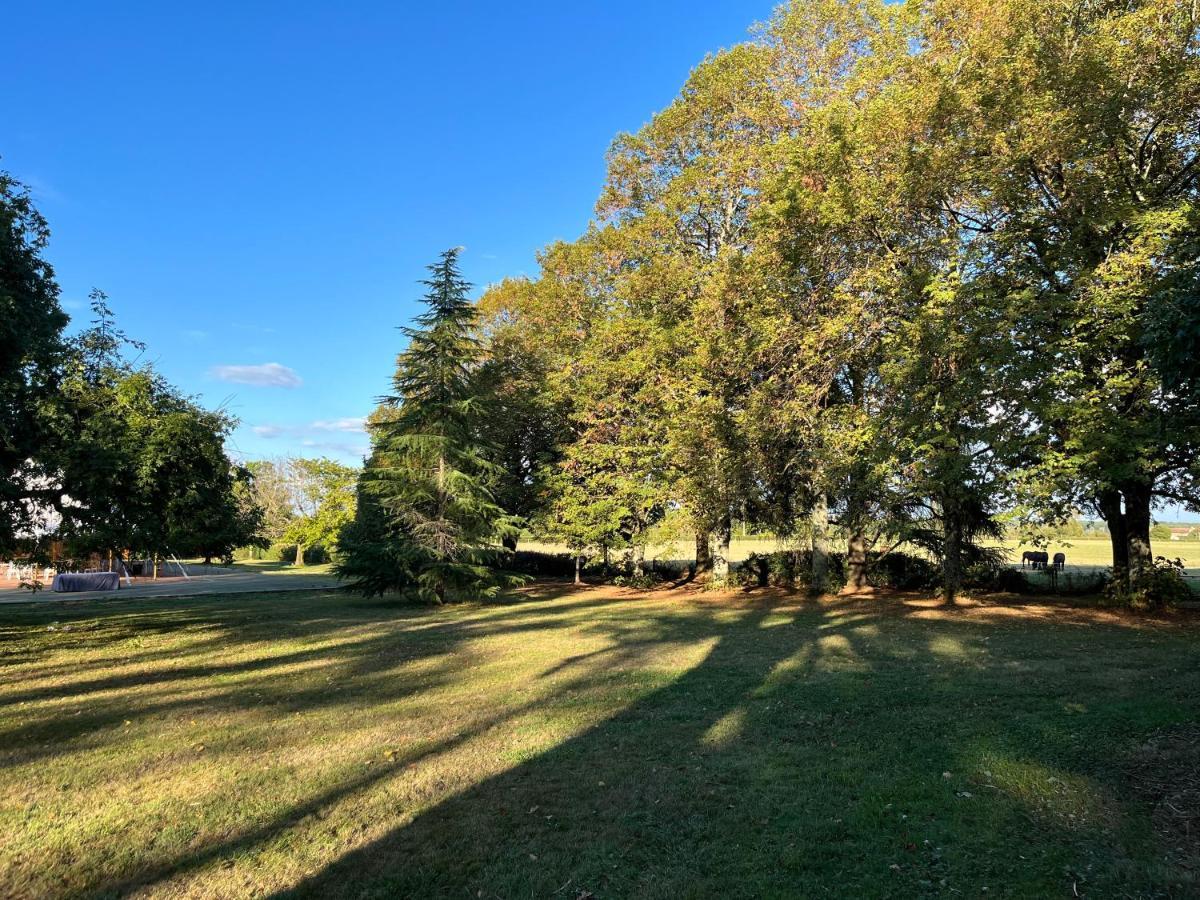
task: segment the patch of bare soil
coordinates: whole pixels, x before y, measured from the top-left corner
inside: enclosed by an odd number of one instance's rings
[[[1132,753],[1128,765],[1128,772],[1133,788],[1151,805],[1153,826],[1164,847],[1178,865],[1194,873],[1200,872],[1200,724],[1193,723],[1159,731]]]

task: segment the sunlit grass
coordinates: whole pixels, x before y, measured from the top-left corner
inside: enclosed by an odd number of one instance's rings
[[[1107,538],[1086,537],[1051,541],[1046,548],[1050,553],[1062,552],[1066,555],[1068,567],[1106,567],[1111,565],[1111,544]],[[1200,571],[1200,541],[1179,541],[1159,540],[1152,543],[1154,555],[1182,559],[1185,567]],[[751,553],[765,553],[796,546],[796,542],[766,538],[744,539],[735,537],[731,542],[729,559],[734,562],[744,561]],[[681,542],[647,547],[647,558],[686,561],[694,559],[694,548]],[[520,549],[554,553],[568,553],[565,545],[548,542],[522,541]],[[1007,551],[1010,563],[1019,564],[1022,550],[1038,549],[1015,540],[1007,540],[998,544]],[[833,548],[844,552],[845,547],[834,541]],[[901,546],[902,551],[920,553],[911,547]]]
[[[522,604],[421,609],[364,602],[330,591],[142,602],[112,600],[0,609],[0,884],[15,897],[117,894],[224,897],[290,891],[317,896],[663,896],[889,896],[919,893],[1139,896],[1195,891],[1195,851],[1155,831],[1154,804],[1132,773],[1135,748],[1198,718],[1200,643],[1191,625],[1125,619],[1113,613],[978,607],[954,613],[889,600],[809,602],[790,597],[541,587]]]

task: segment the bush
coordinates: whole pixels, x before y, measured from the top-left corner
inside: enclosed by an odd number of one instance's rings
[[[811,586],[812,550],[778,550],[766,553],[751,553],[734,573],[733,582],[748,586],[780,586],[792,588]],[[845,554],[836,552],[828,554],[827,579],[828,590],[839,590],[846,582]]]
[[[323,545],[317,544],[304,548],[304,562],[308,565],[324,564],[332,560]],[[269,550],[270,558],[283,562],[294,563],[296,554],[296,544],[273,544]]]
[[[268,558],[269,550],[258,546],[241,547],[234,550],[232,556],[233,560],[262,560]]]
[[[508,555],[505,561],[505,569],[533,577],[550,578],[574,577],[575,569],[575,555],[567,553],[547,553],[538,551],[518,550]]]
[[[1105,595],[1112,601],[1129,605],[1135,608],[1155,608],[1174,605],[1196,599],[1184,575],[1184,566],[1181,559],[1170,559],[1160,556],[1155,558],[1153,566],[1136,578],[1131,577],[1127,583],[1122,579],[1114,578],[1109,585]]]
[[[868,581],[872,586],[890,588],[900,590],[914,590],[934,588],[941,584],[941,572],[937,565],[925,557],[898,552],[891,552],[872,561],[868,574]]]
[[[1005,566],[996,572],[992,589],[1001,592],[1022,594],[1031,592],[1032,586],[1024,573],[1009,566]]]
[[[655,559],[646,561],[650,571],[660,580],[673,580],[678,581],[687,578],[693,571],[693,566],[685,562],[677,560],[661,560]]]

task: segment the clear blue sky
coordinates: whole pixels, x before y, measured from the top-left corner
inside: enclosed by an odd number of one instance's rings
[[[706,53],[736,43],[774,8],[771,0],[609,0],[587,3],[449,1],[437,3],[19,3],[5,10],[6,113],[0,125],[0,165],[31,185],[54,233],[48,255],[57,270],[67,311],[83,322],[87,291],[105,289],[124,328],[149,344],[150,356],[170,379],[211,406],[225,403],[242,421],[230,448],[253,458],[293,453],[356,459],[368,443],[356,424],[385,389],[402,336],[393,329],[415,313],[422,267],[447,246],[465,245],[465,274],[480,287],[509,274],[532,273],[536,249],[557,238],[573,238],[585,227],[603,179],[605,151],[617,131],[635,129],[673,98],[691,69]]]
[[[603,179],[605,150],[618,131],[635,129],[670,101],[703,55],[738,42],[775,7],[771,0],[597,0],[593,2],[334,2],[64,3],[47,0],[6,8],[4,49],[9,101],[0,128],[0,166],[30,184],[54,231],[50,250],[69,313],[84,322],[89,288],[106,290],[120,321],[172,381],[212,406],[225,405],[242,420],[229,448],[247,457],[327,455],[355,462],[368,446],[359,424],[387,385],[402,338],[394,329],[415,314],[423,266],[446,247],[463,245],[465,274],[480,287],[508,275],[534,272],[536,250],[555,239],[576,237],[585,227]],[[1168,518],[1198,518],[1169,508]]]

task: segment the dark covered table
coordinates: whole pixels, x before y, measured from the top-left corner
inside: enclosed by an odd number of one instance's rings
[[[112,572],[93,572],[91,573],[60,573],[55,576],[52,583],[52,590],[56,592],[101,591],[118,590],[120,581],[119,573]]]

